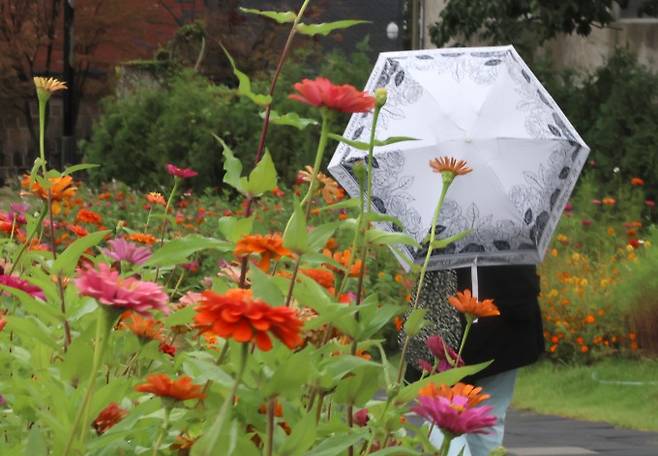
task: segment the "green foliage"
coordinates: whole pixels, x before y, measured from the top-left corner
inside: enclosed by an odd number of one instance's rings
[[[88,170],[93,184],[117,179],[134,187],[149,190],[170,184],[170,178],[161,172],[167,163],[190,167],[200,172],[198,177],[186,183],[199,189],[221,186],[223,173],[221,151],[211,134],[222,137],[248,170],[252,168],[258,141],[257,133],[263,122],[258,114],[259,108],[247,98],[239,97],[235,89],[222,85],[215,85],[191,71],[184,70],[169,77],[163,87],[156,89],[144,87],[123,98],[111,97],[104,101],[101,117],[96,122],[91,139],[82,145],[86,161],[101,164],[99,168]],[[294,113],[275,117],[268,138],[267,146],[284,182],[293,182],[298,169],[311,162],[320,132],[314,127],[319,117],[313,110],[287,98],[293,91],[293,84],[304,78],[313,78],[320,74],[338,83],[349,83],[359,87],[365,83],[371,63],[367,53],[368,46],[365,40],[352,55],[347,56],[338,50],[325,55],[305,49],[297,50],[293,63],[288,64],[281,76],[273,105],[278,112]],[[250,91],[265,93],[270,82],[252,78]],[[330,130],[340,131],[347,116],[332,116]],[[301,134],[290,126],[306,127],[308,134]]]

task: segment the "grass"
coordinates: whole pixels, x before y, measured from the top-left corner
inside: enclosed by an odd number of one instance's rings
[[[649,431],[658,431],[658,360],[636,359],[605,359],[589,366],[573,365],[558,365],[545,361],[521,370],[518,380],[513,401],[513,406],[520,409],[525,409],[540,413],[593,421],[601,421],[626,428]],[[645,382],[641,386],[631,382]]]

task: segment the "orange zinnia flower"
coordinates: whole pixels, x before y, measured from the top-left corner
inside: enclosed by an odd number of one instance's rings
[[[347,249],[341,252],[337,252],[333,253],[328,249],[324,249],[323,254],[344,266],[346,268],[349,266],[352,254],[350,249]],[[359,276],[361,270],[362,264],[362,260],[359,259],[352,263],[351,267],[349,271],[349,276],[354,277]],[[328,264],[329,269],[335,270],[336,268]]]
[[[468,398],[467,407],[473,407],[490,398],[490,394],[482,394],[482,388],[463,383],[458,383],[450,387],[444,384],[437,387],[434,383],[430,383],[419,390],[419,395],[427,397],[444,397],[450,400],[456,396],[462,396]]]
[[[257,266],[263,270],[268,270],[272,259],[277,260],[284,256],[292,256],[292,252],[283,246],[283,238],[278,234],[272,234],[270,235],[250,235],[244,236],[237,244],[234,251],[235,256],[241,257],[253,254],[260,254],[260,261]]]
[[[221,295],[211,291],[204,291],[201,304],[195,308],[197,313],[195,317],[196,326],[205,332],[209,332],[223,338],[232,338],[240,343],[254,342],[261,351],[269,351],[272,347],[272,342],[268,332],[292,349],[303,343],[300,333],[302,322],[294,309],[287,307],[271,307],[263,301],[253,299],[251,290],[241,289],[231,289]]]
[[[614,206],[616,203],[616,199],[611,197],[606,197],[601,200],[601,201],[603,205],[610,206]]]
[[[144,317],[134,312],[125,312],[118,327],[132,331],[136,336],[143,340],[162,340],[162,323],[154,318]]]
[[[466,161],[462,160],[457,160],[454,158],[445,156],[438,158],[432,159],[429,163],[434,172],[439,173],[447,172],[452,173],[453,176],[464,175],[472,172],[472,169],[466,166]]]
[[[76,235],[76,236],[81,237],[86,236],[88,233],[86,229],[78,225],[69,224],[68,226],[67,224],[67,229]]]
[[[642,178],[636,177],[632,177],[630,183],[634,186],[642,186],[646,183],[645,182]]]
[[[70,176],[56,177],[47,178],[50,183],[50,189],[44,189],[37,181],[32,181],[29,175],[25,175],[21,182],[21,186],[40,198],[46,201],[49,197],[49,191],[52,204],[53,213],[58,214],[60,211],[60,202],[72,198],[78,189],[72,185],[74,179]]]
[[[334,286],[335,278],[333,273],[325,269],[302,269],[301,273],[311,278],[316,282],[325,288],[330,288]]]
[[[167,205],[166,204],[166,202],[162,194],[161,194],[157,192],[151,192],[146,195],[146,200],[152,204],[155,204],[163,206]]]
[[[112,402],[100,412],[96,419],[93,421],[92,425],[98,436],[104,433],[124,418],[128,414],[127,410],[121,407],[116,403]]]
[[[157,240],[155,237],[149,234],[145,233],[132,233],[127,236],[128,239],[133,241],[136,242],[147,245],[153,245]]]
[[[495,316],[501,315],[499,310],[491,299],[486,299],[480,302],[477,298],[473,297],[470,290],[467,289],[462,292],[457,292],[457,295],[448,298],[451,305],[456,308],[460,312],[472,317],[473,318]]]
[[[184,375],[175,380],[170,378],[165,374],[152,374],[147,377],[146,383],[135,386],[136,391],[146,393],[151,393],[160,397],[183,401],[191,399],[202,399],[206,396],[202,391],[201,385],[192,383],[192,378],[186,375]]]
[[[350,85],[336,85],[324,77],[319,77],[314,80],[305,79],[293,85],[298,93],[289,95],[289,98],[315,107],[325,107],[332,110],[348,113],[369,112],[375,107],[375,98],[367,93],[361,91]]]
[[[102,216],[96,212],[86,209],[80,209],[76,217],[77,222],[94,224],[99,226],[102,222]]]

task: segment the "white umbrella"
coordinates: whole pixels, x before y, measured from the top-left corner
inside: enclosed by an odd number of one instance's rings
[[[432,216],[442,189],[441,177],[429,168],[429,160],[441,156],[449,156],[467,161],[473,172],[455,179],[448,192],[437,228],[438,238],[445,238],[469,228],[472,234],[445,249],[433,251],[430,270],[474,265],[532,264],[541,263],[556,225],[589,153],[588,147],[512,46],[476,48],[456,48],[384,53],[380,55],[366,87],[369,92],[381,87],[388,89],[388,101],[382,110],[376,133],[379,140],[394,136],[410,136],[419,140],[375,147],[373,166],[373,204],[375,211],[398,217],[407,233],[422,243],[431,227]],[[359,195],[358,183],[352,171],[352,165],[367,156],[364,152],[341,142],[330,163],[329,171],[353,198]],[[367,141],[372,121],[371,114],[353,114],[344,134],[347,139]],[[398,246],[399,253],[418,263],[422,262],[427,250]],[[391,231],[400,230],[389,223],[380,223],[378,227]]]

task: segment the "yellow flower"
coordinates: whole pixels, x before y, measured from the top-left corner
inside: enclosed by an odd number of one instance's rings
[[[553,248],[550,253],[551,256],[556,257],[558,256],[558,250],[554,248]]]
[[[552,288],[548,294],[548,297],[551,298],[557,297],[559,294],[559,293],[557,289],[553,288],[553,290]]]
[[[609,227],[608,226],[607,231],[608,236],[615,236],[616,232],[614,228],[613,227]]]
[[[33,79],[39,98],[43,97],[46,101],[55,92],[61,90],[66,90],[67,88],[65,83],[54,78],[34,77]]]

